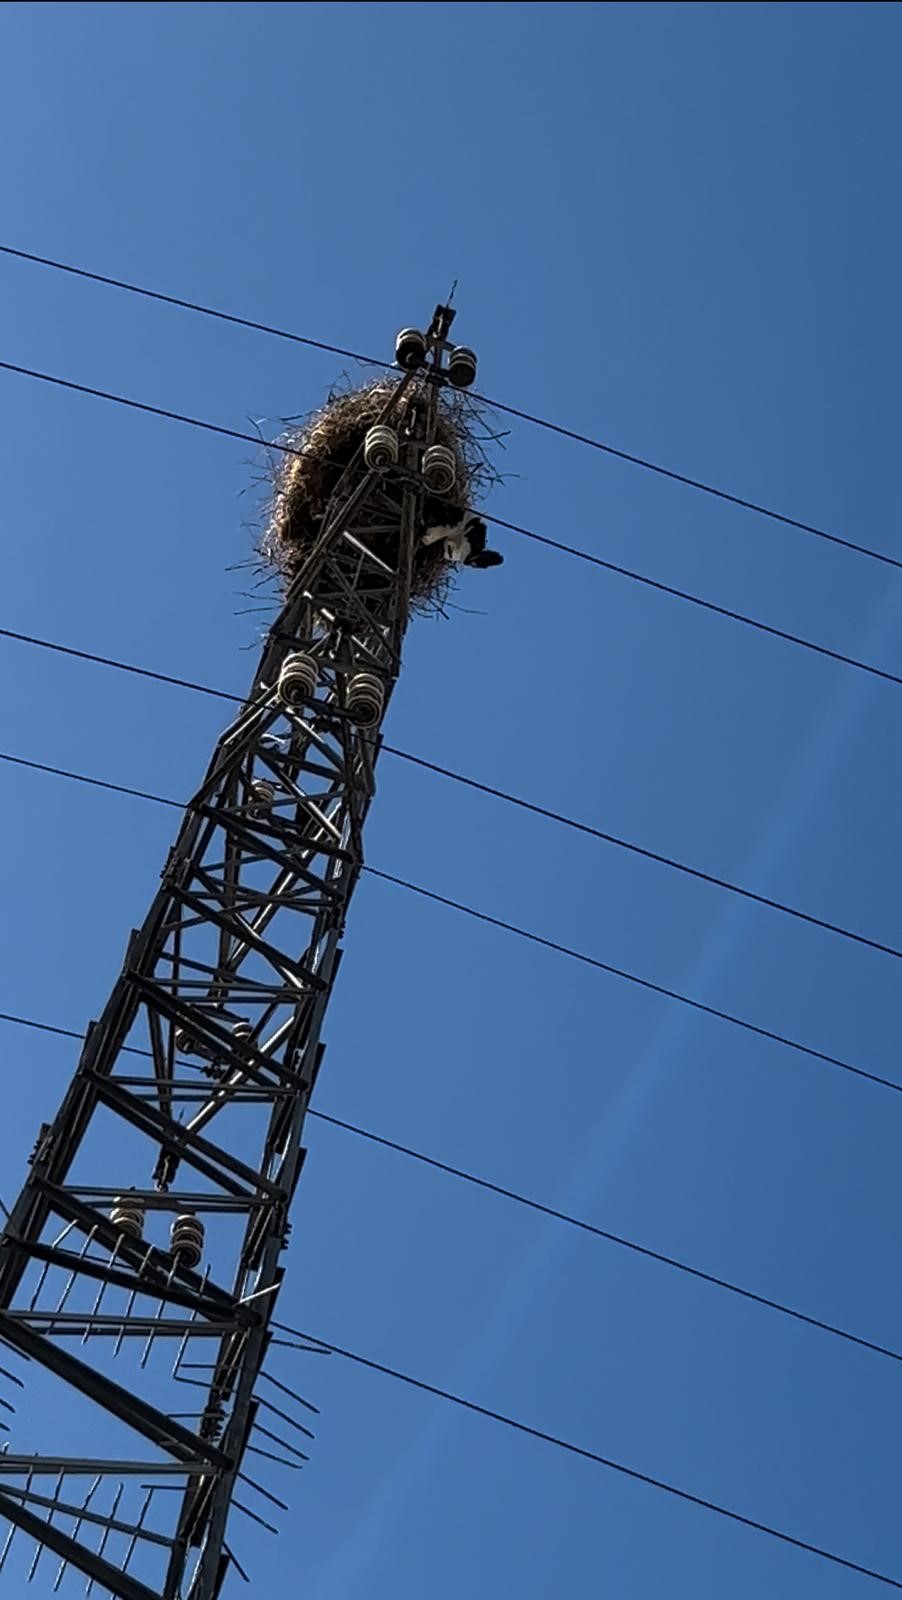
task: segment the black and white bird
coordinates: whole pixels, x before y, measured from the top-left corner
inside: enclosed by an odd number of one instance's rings
[[[487,548],[487,530],[485,522],[474,513],[437,501],[431,505],[427,502],[424,518],[425,528],[421,542],[425,547],[444,540],[444,554],[450,564],[465,565],[481,569],[501,565],[504,559],[501,553]]]

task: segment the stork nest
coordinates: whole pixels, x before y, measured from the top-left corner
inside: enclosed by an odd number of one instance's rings
[[[282,436],[280,443],[290,448],[275,467],[271,511],[259,547],[263,560],[285,585],[295,575],[315,542],[331,498],[343,474],[362,447],[367,429],[379,419],[400,379],[380,378],[365,386],[331,394],[325,406]],[[457,465],[455,486],[440,504],[452,510],[469,509],[495,479],[485,452],[479,414],[472,399],[456,390],[439,395],[435,441],[452,449]],[[457,571],[446,559],[442,542],[424,546],[418,543],[414,558],[411,604],[421,612],[442,611]],[[394,567],[397,561],[397,533],[379,532],[370,539],[375,553]],[[390,478],[380,496],[383,523],[390,524],[400,513],[400,494],[393,493]],[[406,401],[390,417],[392,425],[402,427]]]

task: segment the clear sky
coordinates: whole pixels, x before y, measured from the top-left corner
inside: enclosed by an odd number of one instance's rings
[[[891,5],[6,5],[0,11],[2,240],[380,355],[458,279],[459,324],[488,392],[902,557],[898,455],[900,358],[900,7]],[[902,1349],[902,1099],[882,1089],[369,880],[356,897],[317,1099],[320,1106],[886,1344]],[[902,1385],[899,1366],[313,1123],[282,1308],[291,1321],[902,1579],[898,1510]],[[395,743],[887,942],[902,945],[900,690],[617,577],[504,535],[505,567],[465,578],[449,622],[416,624],[388,735]],[[376,1600],[557,1594],[618,1600],[867,1600],[880,1586],[344,1363],[285,1355],[281,1370],[323,1408],[317,1441],[277,1543],[239,1520],[233,1542],[262,1594]],[[0,624],[241,690],[260,628],[229,565],[247,553],[259,504],[253,449],[1,373],[0,492],[5,548]],[[899,963],[387,760],[368,838],[372,862],[882,1074],[898,1074]],[[901,673],[902,574],[519,424],[513,426],[491,511]],[[155,885],[174,817],[151,806],[10,769],[4,775],[2,1008],[79,1029],[98,1012]],[[0,258],[2,358],[220,421],[269,429],[320,402],[341,361]],[[0,641],[3,750],[171,794],[189,793],[223,718],[216,703]],[[0,1194],[14,1194],[39,1121],[56,1109],[75,1047],[6,1027]],[[5,1571],[0,1596],[18,1596],[21,1572]]]

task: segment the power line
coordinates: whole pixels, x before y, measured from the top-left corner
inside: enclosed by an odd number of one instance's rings
[[[410,753],[385,745],[385,751],[407,762],[589,837],[605,842],[685,875],[735,894],[743,898],[886,954],[902,959],[902,950],[853,931],[697,868],[690,866],[664,854],[501,789]]]
[[[902,1086],[882,1077],[730,1013],[687,996],[679,992],[555,941],[376,868],[369,866],[363,869],[370,874],[429,900],[583,964],[741,1028],[759,1037],[767,1039],[858,1076],[902,1092]]]
[[[873,1579],[897,1590],[902,1590],[902,1581],[856,1562],[715,1502],[506,1414],[333,1343],[303,1333],[287,1325],[276,1322],[272,1326],[293,1337],[307,1341],[362,1367],[387,1377],[568,1453],[665,1493],[829,1562]]]
[[[536,945],[722,1021],[885,1088],[902,1094],[902,1085],[879,1075],[745,1019],[587,954],[370,865],[363,865],[364,873]],[[0,752],[0,761],[59,777],[182,810],[183,804],[171,798],[116,784],[51,765]]]
[[[96,664],[144,678],[182,688],[220,700],[239,705],[245,703],[240,696],[191,680],[168,674],[113,658],[7,628],[0,628],[0,637]]]
[[[207,432],[290,454],[296,455],[301,453],[284,443],[262,439],[259,435],[216,424],[169,409],[156,406],[124,396],[5,361],[0,361],[0,369],[48,383],[66,390],[105,400],[141,412],[202,429]]]
[[[582,549],[486,512],[481,511],[483,520],[517,534],[539,544],[718,615],[752,628],[760,632],[891,683],[902,686],[902,677],[884,669],[711,601]],[[0,369],[48,383],[55,386],[219,435],[290,455],[300,455],[300,451],[282,441],[263,438],[258,434],[230,428],[172,410],[0,360]]]
[[[808,1542],[740,1513],[703,1498],[688,1491],[606,1457],[597,1452],[535,1427],[518,1419],[479,1404],[471,1400],[407,1374],[353,1351],[329,1344],[322,1347],[369,1370],[381,1373],[397,1381],[439,1398],[512,1429],[523,1435],[534,1438],[581,1458],[623,1475],[635,1481],[640,1482],[706,1510],[714,1514],[738,1523],[822,1559],[871,1578],[895,1589],[902,1589],[902,1583],[891,1577]],[[885,563],[902,569],[902,562],[832,534],[808,524],[800,522],[764,507],[730,494],[699,481],[661,467],[596,440],[563,427],[497,402],[486,402],[495,405],[499,409],[533,424],[549,429],[554,432],[610,454],[681,483],[734,504],[739,505],[787,525],[810,533]],[[618,840],[586,825],[576,823],[571,819],[558,816],[528,802],[519,800],[515,797],[506,795],[501,791],[493,790],[487,786],[435,766],[434,771],[443,771],[445,775],[468,784],[472,787],[495,795],[499,798],[546,816],[565,825],[575,827],[582,831],[621,845],[679,870],[729,889],[794,916],[798,916],[807,921],[828,929],[841,935],[893,955],[900,956],[902,952],[881,944],[828,923],[823,922],[807,914],[782,906],[778,902],[770,901],[752,892],[739,889],[734,886],[684,866],[624,841]],[[436,894],[419,886],[407,882],[390,874],[373,869],[368,869],[376,876],[413,892],[423,895],[432,900],[477,918],[482,921],[529,939],[546,947],[604,970],[626,978],[630,981],[642,983],[644,987],[650,988],[662,994],[670,994],[670,997],[682,1000],[689,1004],[730,1021],[739,1022],[741,1026],[749,1027],[756,1032],[790,1045],[791,1041],[781,1039],[778,1035],[769,1033],[751,1024],[741,1022],[740,1019],[731,1018],[725,1013],[714,1011],[712,1007],[702,1006],[697,1002],[689,1000],[670,991],[666,991],[655,985],[627,974],[585,955],[526,931],[511,924],[489,916],[470,907]],[[141,410],[152,411],[159,415],[221,433],[227,433],[234,438],[244,438],[256,443],[253,435],[243,435],[234,430],[228,430],[185,417],[177,413],[143,405],[120,397],[106,396],[102,391],[90,389],[80,385],[66,384],[66,387],[77,389],[81,392],[95,395],[104,398],[116,399],[121,403],[134,406]],[[42,767],[37,763],[27,762],[19,758],[21,765],[27,765],[47,771],[55,771],[58,775],[75,778],[99,787],[107,787],[121,794],[128,794],[137,797],[178,807],[178,803],[150,793],[120,785],[106,784],[96,779],[84,778],[80,775],[65,772],[61,769],[52,769],[48,767]],[[167,296],[153,295],[154,299],[171,299],[172,303],[186,305],[190,309],[220,316],[224,319],[237,322],[246,320],[231,317],[225,318],[225,314],[208,311],[208,307],[192,306],[187,302],[178,302]],[[325,345],[310,339],[298,340],[312,346],[342,354],[353,355],[353,353],[340,351],[338,347]],[[24,368],[15,368],[9,363],[0,363],[9,370],[16,371],[35,377],[46,377],[46,375],[34,373]],[[521,1203],[534,1205],[539,1209],[547,1210],[549,1208],[539,1207],[538,1202],[530,1202],[507,1191],[512,1199],[520,1199]],[[278,332],[263,325],[246,322],[247,327],[255,327],[266,332]],[[297,1334],[296,1330],[276,1324],[286,1332],[298,1337],[307,1337]],[[577,1225],[589,1228],[592,1225],[576,1223],[576,1219],[569,1219],[559,1213],[561,1220],[568,1220]],[[484,1180],[470,1179],[486,1187],[497,1188]],[[431,764],[414,757],[409,758],[428,768]],[[881,673],[878,669],[864,668],[876,672],[878,676],[893,677],[889,674]],[[812,1320],[798,1313],[790,1312],[789,1315],[797,1315],[807,1322]],[[431,1162],[430,1158],[416,1157],[441,1167],[444,1164]],[[835,659],[843,661],[850,659],[836,655]],[[65,380],[49,379],[47,381],[62,383]],[[779,630],[767,629],[766,625],[759,625],[764,627],[765,631],[776,632]],[[146,673],[146,675],[161,678],[163,675]],[[806,1050],[804,1046],[794,1045],[791,1047]],[[895,1359],[901,1359],[892,1352],[882,1352],[893,1355]],[[135,286],[119,284],[120,287],[130,288]],[[819,1052],[807,1051],[810,1054],[819,1056]],[[466,1177],[469,1176],[459,1171],[458,1176]],[[824,650],[822,653],[832,655],[835,653]],[[151,295],[154,292],[137,290]],[[183,686],[194,687],[186,683],[183,679]],[[72,651],[67,653],[76,654],[84,653]],[[515,530],[525,532],[529,537],[528,530]],[[805,641],[793,640],[797,643],[805,643]],[[20,254],[24,253],[10,251],[9,253]],[[382,1143],[390,1143],[389,1141],[378,1140]],[[338,1119],[328,1118],[335,1123]],[[761,1299],[756,1295],[749,1298]],[[115,283],[114,279],[104,281]],[[836,1065],[845,1065],[840,1062],[835,1062]],[[97,276],[85,273],[84,276]],[[354,356],[355,359],[368,359]],[[455,1171],[450,1168],[444,1168],[448,1171]],[[507,1192],[499,1189],[500,1194]],[[9,760],[18,760],[10,756]],[[819,1326],[829,1327],[825,1323]],[[830,1060],[829,1056],[821,1059]],[[793,636],[783,635],[789,639]],[[777,1306],[776,1309],[787,1309]],[[0,249],[8,248],[0,245]],[[711,1279],[712,1283],[719,1280]],[[413,1152],[405,1152],[409,1154],[416,1154]],[[557,1213],[549,1212],[552,1216]],[[762,1301],[765,1305],[770,1302]],[[724,615],[731,615],[727,611]],[[321,1344],[323,1341],[314,1341]],[[881,1347],[871,1346],[876,1349]]]
[[[823,1332],[855,1346],[902,1364],[902,1353],[737,1284],[529,1196],[329,1113],[309,1107],[307,1113],[310,1117],[427,1167],[509,1201],[546,1218],[569,1226],[593,1238],[597,1238]],[[80,1042],[84,1035],[75,1030],[0,1011],[0,1021]],[[127,1053],[152,1061],[152,1052],[133,1046],[123,1046]]]
[[[283,1333],[318,1346],[349,1361],[555,1447],[654,1488],[824,1559],[901,1590],[902,1584],[895,1579],[688,1491],[538,1428],[343,1347],[297,1330],[288,1325],[276,1322],[272,1325]],[[482,1187],[707,1281],[896,1360],[902,1359],[899,1354],[768,1300],[691,1267],[515,1193],[339,1119],[311,1108],[308,1114]],[[2,1012],[0,1020],[77,1040],[83,1036],[72,1030]],[[128,1053],[151,1059],[151,1052],[126,1046]]]
[[[721,489],[706,482],[681,473],[576,431],[484,396],[477,396],[485,403],[504,413],[584,445],[725,502],[753,512],[776,522],[838,545],[902,571],[902,560],[828,531],[818,526],[789,516],[759,503]]]
[[[660,1488],[681,1498],[689,1500],[717,1513],[729,1517],[733,1520],[740,1521],[761,1531],[808,1550],[812,1553],[847,1566],[854,1570],[861,1571],[864,1575],[873,1576],[894,1585],[895,1580],[887,1579],[882,1575],[849,1562],[843,1558],[835,1556],[831,1553],[784,1534],[780,1531],[758,1523],[739,1514],[709,1502],[704,1501],[696,1496],[643,1474],[602,1457],[595,1452],[589,1451],[583,1447],[573,1445],[567,1441],[560,1440],[555,1436],[547,1434],[528,1425],[507,1417],[500,1413],[496,1413],[465,1400],[446,1391],[440,1390],[434,1386],[424,1384],[419,1380],[413,1379],[406,1375],[398,1373],[393,1369],[387,1368],[366,1358],[344,1350],[337,1346],[328,1346],[335,1352],[372,1369],[382,1371],[391,1376],[449,1400],[468,1409],[490,1417],[506,1425],[511,1426],[521,1433],[526,1433],[567,1450],[571,1453],[579,1455],[586,1459],[595,1461],[599,1464]],[[594,958],[590,958],[527,932],[508,923],[503,923],[500,919],[492,918],[471,908],[424,890],[418,886],[410,884],[392,875],[371,868],[366,870],[383,879],[427,896],[429,899],[436,900],[441,904],[453,906],[457,910],[463,911],[495,926],[506,928],[509,932],[515,932],[544,946],[558,950],[562,953],[573,956],[577,959],[587,961],[594,966],[601,966],[603,970],[616,971],[605,964],[596,962]],[[178,809],[178,802],[160,796],[150,795],[147,791],[129,790],[123,786],[115,785],[115,793],[133,793],[137,798],[151,799]],[[66,772],[62,769],[52,768],[43,764],[22,761],[21,764],[36,768],[43,771],[52,771],[57,775],[64,776],[81,780],[81,775]],[[65,1030],[53,1028],[46,1024],[36,1024],[44,1031],[61,1033]],[[797,1315],[800,1320],[817,1324],[816,1319],[811,1319],[804,1315],[790,1312],[791,1315]],[[660,990],[659,986],[650,984],[646,981],[632,979],[640,982],[646,987],[656,989],[660,992],[668,992]],[[859,1343],[867,1343],[872,1349],[881,1347],[870,1346],[870,1342],[859,1341],[857,1337],[852,1336],[852,1342]],[[702,1276],[708,1279],[710,1275],[698,1273],[696,1269],[692,1269],[693,1275]],[[99,780],[90,780],[93,785],[107,787]],[[752,1026],[753,1031],[760,1033],[765,1031],[743,1022],[743,1026]],[[689,1003],[707,1011],[713,1008],[699,1006],[698,1002]],[[753,1296],[749,1293],[748,1297],[764,1301],[763,1297]],[[808,1051],[806,1047],[794,1047],[805,1049],[808,1054],[819,1054],[818,1052]],[[449,1170],[445,1164],[434,1163],[445,1170]],[[881,1350],[881,1353],[895,1356],[893,1352]],[[487,1180],[483,1180],[480,1186],[489,1187]],[[539,1207],[539,1203],[534,1203],[536,1208],[544,1210],[551,1208]],[[24,1019],[13,1018],[7,1014],[9,1020],[19,1021]],[[765,1036],[773,1038],[779,1037],[770,1033]],[[645,1247],[640,1247],[643,1254],[653,1252],[646,1252]],[[774,1303],[774,1309],[789,1309],[779,1307]],[[842,1338],[843,1334],[840,1330],[835,1330]],[[327,1119],[341,1124],[338,1119]],[[512,1198],[521,1198],[515,1196],[509,1191]],[[724,1283],[725,1287],[735,1287]],[[890,1087],[899,1087],[894,1085],[886,1084]],[[461,1172],[460,1176],[469,1176]],[[144,1051],[135,1053],[147,1054]],[[492,1184],[492,1188],[500,1188]],[[681,1266],[677,1263],[668,1263]],[[32,1025],[26,1021],[26,1025]],[[726,1018],[728,1020],[739,1020]],[[780,1041],[788,1043],[791,1041]],[[857,1071],[861,1069],[851,1069]]]
[[[869,1351],[902,1363],[902,1353],[847,1331],[820,1319],[642,1244],[500,1184],[332,1115],[311,1109],[309,1114],[331,1125],[407,1158],[512,1202],[549,1219],[559,1222],[701,1281]]]
[[[897,685],[902,684],[901,676],[733,609],[724,606],[559,540],[480,510],[481,519],[559,552],[583,561],[760,632]]]
[[[5,752],[0,752],[0,760],[8,764],[50,775],[61,777],[95,788],[132,798],[137,798],[180,811],[184,810],[183,803],[157,793],[75,772]],[[65,1032],[67,1030],[51,1030]]]
[[[481,510],[483,520],[547,547],[710,612],[891,683],[902,686],[902,676],[711,601],[582,549]],[[235,429],[189,415],[8,362],[0,361],[0,369],[35,379],[70,391],[124,406],[130,409],[197,428],[209,433],[253,444],[257,447],[297,456],[303,452],[283,441],[264,438],[258,434]]]
[[[901,570],[902,561],[802,520],[794,518],[745,497],[739,496],[563,425],[477,392],[473,398],[507,415],[640,468],[644,470],[784,525],[817,537]],[[372,367],[390,369],[392,363],[307,336],[149,288],[0,243],[0,253],[124,291],[274,337],[344,357]]]
[[[902,950],[885,942],[877,940],[688,864],[610,832],[403,750],[385,743],[382,747],[386,754],[583,835],[611,845],[689,877],[881,953],[902,959]],[[178,676],[173,676],[20,632],[0,627],[1,637],[94,663],[240,705],[245,702],[239,696]]]
[[[242,327],[368,365],[388,369],[392,363],[258,321],[220,310],[111,276],[91,271],[79,266],[0,244],[0,253],[84,279],[122,290],[135,295],[183,309],[230,324]]]

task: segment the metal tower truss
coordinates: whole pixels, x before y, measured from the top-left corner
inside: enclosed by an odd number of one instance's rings
[[[226,1541],[226,1521],[249,1452],[297,1467],[305,1458],[304,1402],[264,1373],[293,1197],[303,1164],[301,1129],[322,1056],[321,1025],[337,972],[348,905],[363,864],[363,825],[372,799],[381,722],[400,668],[423,491],[422,455],[434,438],[447,319],[430,330],[428,366],[398,378],[380,418],[399,438],[399,464],[387,473],[367,467],[361,449],[344,472],[268,639],[249,699],[220,739],[206,776],[186,810],[146,921],[129,939],[124,966],[101,1017],[89,1026],[73,1078],[54,1122],[41,1128],[24,1183],[0,1237],[0,1397],[25,1380],[0,1462],[0,1514],[10,1524],[0,1564],[42,1574],[65,1593],[95,1590],[125,1600],[215,1600],[234,1561]],[[39,1417],[29,1416],[29,1391],[40,1395]]]

